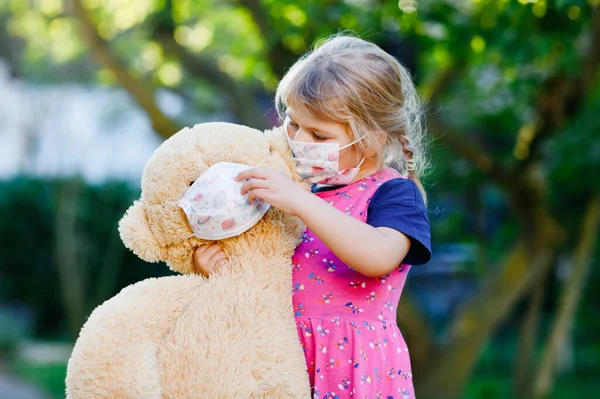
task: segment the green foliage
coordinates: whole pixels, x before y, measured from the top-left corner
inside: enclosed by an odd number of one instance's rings
[[[344,1],[299,0],[229,1],[155,0],[146,2],[83,0],[84,4],[101,36],[134,76],[146,79],[156,86],[165,86],[184,93],[197,104],[214,109],[227,106],[203,80],[203,71],[185,69],[179,59],[165,52],[159,35],[172,34],[176,42],[193,55],[215,60],[219,68],[242,85],[272,93],[278,75],[317,39],[344,29],[351,29],[367,39],[377,42],[411,68],[425,98],[444,105],[442,110],[431,109],[430,113],[439,113],[448,125],[484,149],[502,165],[511,166],[527,155],[526,141],[533,125],[539,121],[538,98],[544,81],[551,76],[578,76],[583,70],[582,60],[588,51],[585,35],[590,26],[593,0],[501,0],[451,1],[447,0],[393,1],[348,0]],[[435,164],[423,181],[430,195],[434,238],[437,242],[478,242],[486,247],[488,259],[499,260],[518,232],[518,222],[509,217],[508,198],[467,162],[459,159],[437,140],[429,144]],[[47,80],[79,79],[115,83],[111,72],[84,67],[90,50],[79,33],[79,23],[60,0],[10,1],[4,3],[0,10],[8,19],[7,31],[23,41],[26,50],[22,65],[28,79]],[[596,83],[582,113],[553,135],[543,148],[541,168],[547,175],[552,209],[556,211],[574,244],[585,199],[598,174],[599,91]],[[34,207],[51,207],[53,193],[46,188],[34,199],[24,199],[19,212],[36,215],[37,225],[20,226],[12,242],[30,237],[34,231],[52,237],[51,222],[42,214],[36,214]],[[33,254],[41,259],[51,259],[51,246],[36,242]],[[439,78],[448,70],[456,70],[448,84],[439,90]],[[90,234],[90,242],[105,236],[115,226],[105,225],[102,231]],[[408,3],[417,3],[417,13],[403,12]],[[42,268],[43,277],[55,281],[50,268]],[[100,228],[84,218],[81,225],[92,230]],[[96,260],[102,248],[90,249],[90,256]],[[15,254],[14,265],[22,261]]]
[[[0,182],[0,213],[7,216],[0,219],[0,239],[4,247],[0,261],[0,302],[35,309],[34,334],[41,336],[62,337],[65,329],[65,314],[56,258],[56,226],[58,189],[66,181],[21,178],[11,181]],[[106,266],[108,243],[115,240],[121,245],[117,230],[117,222],[140,193],[123,183],[114,182],[99,186],[85,186],[77,202],[76,217],[85,246],[83,263],[91,273],[90,286],[85,287],[86,299],[90,301],[90,310],[118,292],[122,287],[146,278],[172,274],[165,264],[147,264],[127,250],[122,258],[116,258],[118,263],[116,269],[118,273],[116,287],[104,297],[95,297],[95,285],[103,283],[98,277]]]
[[[65,386],[66,364],[32,364],[22,361],[18,361],[12,365],[11,370],[15,374],[22,379],[29,382],[46,393],[52,398],[64,398],[65,392]]]
[[[350,29],[397,52],[408,47],[418,48],[418,65],[413,70],[426,99],[437,84],[437,77],[448,67],[460,65],[462,70],[442,97],[445,107],[452,109],[451,123],[460,130],[477,134],[486,147],[508,163],[521,155],[515,145],[515,136],[522,126],[535,121],[535,97],[543,80],[558,72],[574,75],[580,74],[582,55],[586,50],[582,36],[590,24],[592,1],[576,0],[501,1],[489,0],[464,1],[424,0],[416,2],[418,13],[403,13],[395,0],[381,2],[354,0],[336,2],[315,0],[214,1],[158,0],[144,2],[84,0],[84,4],[101,34],[134,76],[149,79],[154,85],[172,87],[185,91],[194,86],[202,93],[202,70],[186,70],[179,59],[165,53],[159,39],[162,29],[170,30],[176,41],[193,54],[216,60],[219,68],[236,80],[272,92],[278,75],[311,45],[314,40],[340,30]],[[89,50],[78,33],[79,25],[60,0],[38,0],[31,2],[10,0],[0,12],[9,14],[8,32],[24,41],[26,50],[23,68],[31,78],[56,80],[77,77],[109,83],[115,83],[112,73],[104,69],[92,74],[84,67],[80,73],[72,73],[75,65],[83,65]],[[412,63],[409,59],[398,53],[402,61]],[[280,45],[274,60],[272,50]]]
[[[163,40],[165,33],[196,59],[214,61],[218,69],[255,97],[271,98],[278,78],[316,40],[347,28],[377,43],[410,68],[424,98],[431,103],[430,116],[434,114],[464,143],[476,145],[504,170],[511,171],[529,156],[537,127],[553,115],[543,113],[544,105],[568,94],[553,89],[562,82],[577,82],[563,119],[543,132],[544,138],[533,160],[548,210],[568,234],[562,253],[569,257],[578,241],[583,211],[600,174],[600,82],[588,75],[588,56],[592,51],[589,34],[595,0],[441,0],[399,1],[350,0],[340,1],[306,0],[162,0],[140,1],[116,0],[83,0],[101,37],[134,78],[144,79],[142,83],[177,91],[203,110],[226,109],[233,90],[213,85],[213,77],[202,68],[190,68],[181,58],[168,52]],[[0,301],[20,301],[40,312],[36,330],[59,334],[64,328],[55,262],[55,213],[59,182],[22,179],[0,184],[0,212],[11,216],[0,220],[0,240],[6,243],[6,255],[1,260]],[[477,270],[485,273],[501,260],[519,236],[523,227],[511,207],[511,195],[470,162],[457,156],[443,139],[428,143],[433,166],[423,180],[428,193],[434,243],[476,243],[483,252]],[[60,0],[10,0],[0,3],[0,16],[8,20],[7,31],[25,47],[20,70],[31,81],[80,81],[116,84],[114,73],[102,68],[89,68],[90,47],[79,33],[80,24]],[[138,192],[117,183],[99,187],[86,187],[78,204],[77,222],[87,241],[86,257],[95,276],[102,267],[103,251],[116,233],[116,222]],[[595,338],[599,330],[594,311],[597,301],[588,288],[575,333],[585,350],[578,358],[596,359],[600,349]],[[128,252],[119,266],[118,288],[148,276],[169,273],[164,265],[147,265]],[[508,396],[508,377],[489,377],[481,375],[470,388],[469,398]],[[557,397],[569,397],[574,389],[598,393],[588,386],[567,382],[557,387]],[[600,277],[593,268],[590,285]],[[415,3],[418,12],[409,12]]]

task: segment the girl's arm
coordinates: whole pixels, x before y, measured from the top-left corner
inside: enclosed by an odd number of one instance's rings
[[[315,195],[305,190],[287,176],[279,172],[257,168],[244,170],[238,175],[237,181],[249,179],[242,188],[242,195],[248,194],[248,200],[259,198],[284,212],[297,216],[310,228],[337,257],[353,269],[366,276],[373,277],[381,276],[389,273],[399,266],[409,250],[411,243],[408,237],[399,231],[385,227],[375,228],[340,211]]]
[[[394,229],[383,227],[373,227],[344,213],[320,198],[305,191],[295,213],[328,248],[342,261],[356,271],[368,277],[378,277],[389,273],[398,267],[410,249],[411,241],[406,235]]]

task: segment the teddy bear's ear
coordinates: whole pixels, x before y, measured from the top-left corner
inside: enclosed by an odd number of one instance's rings
[[[285,136],[287,134],[284,126],[280,126],[274,128],[270,130],[265,130],[264,133],[269,142],[271,149],[280,154],[286,158],[291,158],[291,151],[288,144],[287,140]]]
[[[121,238],[126,247],[131,250],[142,259],[148,262],[157,262],[163,259],[163,251],[154,237],[149,227],[142,202],[139,200],[133,203],[119,222],[118,230]]]
[[[286,136],[287,134],[285,126],[274,127],[272,130],[266,130],[264,133],[269,142],[270,148],[273,152],[280,155],[288,167],[292,175],[292,178],[298,182],[303,182],[296,170],[291,151]]]

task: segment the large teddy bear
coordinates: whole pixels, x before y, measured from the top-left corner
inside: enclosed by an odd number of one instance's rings
[[[214,242],[201,239],[194,234],[179,201],[197,179],[211,166],[221,162],[251,165],[280,171],[297,179],[284,135],[280,129],[264,132],[229,123],[206,123],[183,129],[161,145],[150,158],[143,173],[141,198],[132,205],[120,222],[119,231],[126,246],[143,259],[150,262],[165,261],[171,269],[184,275],[148,279],[129,286],[94,310],[82,329],[68,364],[66,383],[67,397],[71,399],[124,398],[156,399],[163,398],[310,398],[310,391],[306,366],[293,317],[291,279],[291,256],[302,235],[303,227],[298,219],[272,208],[250,229],[236,236],[218,241],[230,260],[208,279],[194,273],[193,252],[196,247]]]

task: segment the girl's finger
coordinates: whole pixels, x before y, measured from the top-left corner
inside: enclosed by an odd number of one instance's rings
[[[251,180],[243,184],[241,190],[241,195],[244,195],[250,191],[259,188],[267,188],[268,184],[266,180],[251,179]]]
[[[197,248],[194,252],[194,264],[195,270],[206,277],[208,276],[211,270],[211,266],[209,264],[208,259],[204,255],[209,246],[208,245],[204,245]]]
[[[258,168],[251,168],[243,171],[238,174],[235,180],[240,181],[248,179],[266,179],[268,176],[268,171],[264,169]]]
[[[266,199],[267,193],[268,195],[269,190],[264,188],[258,188],[252,190],[248,192],[248,201],[251,202],[258,198],[267,202],[270,202]]]
[[[220,245],[216,244],[209,245],[207,244],[203,244],[196,248],[196,253],[201,254],[205,253],[209,248],[216,246],[218,247]]]
[[[196,254],[197,253],[204,253],[209,246],[210,245],[201,245],[199,246],[195,249]]]
[[[220,245],[215,243],[216,244],[211,244],[205,253],[211,257],[217,252],[221,251],[221,249]]]
[[[208,263],[212,256],[221,249],[219,245],[217,244],[213,244],[209,246],[205,245],[205,249],[201,251],[196,251],[194,255],[197,256],[198,263],[203,264],[204,264]]]
[[[227,260],[227,256],[223,251],[219,251],[210,259],[211,263],[215,264],[222,260]]]
[[[221,250],[220,250],[216,252],[210,257],[211,261],[212,261],[223,258],[227,258],[226,254]]]
[[[214,271],[218,270],[226,264],[227,259],[222,259],[218,261],[217,261],[213,270]]]
[[[227,257],[224,252],[220,251],[215,254],[210,260],[210,268],[211,272],[214,272],[219,266],[219,264],[227,260]]]

